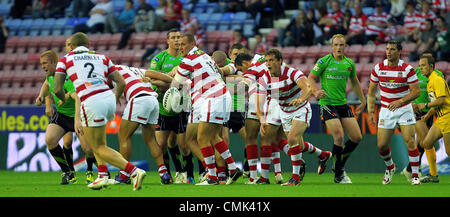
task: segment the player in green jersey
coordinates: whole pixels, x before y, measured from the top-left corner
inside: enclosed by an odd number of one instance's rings
[[[427,88],[428,78],[421,73],[420,66],[415,69],[419,82],[419,86],[421,91],[420,96],[413,101],[412,105],[416,115],[416,119],[415,132],[417,137],[416,144],[419,150],[420,155],[419,160],[419,166],[421,163],[422,156],[425,151],[429,165],[429,174],[421,177],[420,180],[423,183],[428,183],[430,182],[435,183],[439,182],[437,171],[436,160],[436,151],[434,147],[428,149],[424,149],[423,145],[423,141],[433,123],[434,109],[426,108],[419,110],[417,106],[420,103],[429,103],[430,101],[428,95]],[[401,173],[406,177],[407,181],[410,181],[411,177],[411,167],[409,163]],[[442,73],[439,70],[435,69],[434,70],[437,74],[444,77]],[[423,56],[432,56],[432,53],[424,53]]]
[[[185,136],[187,121],[187,113],[185,112],[178,113],[166,111],[162,104],[165,91],[170,87],[170,81],[161,87],[153,86],[153,89],[158,93],[159,109],[160,114],[158,120],[158,124],[156,130],[156,137],[158,144],[162,147],[164,155],[164,160],[170,175],[170,161],[169,154],[170,154],[176,170],[175,179],[175,183],[194,183],[193,172],[192,154],[185,141]],[[157,55],[150,61],[149,71],[156,71],[168,74],[177,66],[181,63],[183,57],[180,56],[179,47],[179,41],[181,34],[179,30],[173,29],[167,32],[167,40],[168,48]],[[181,163],[182,159],[184,163],[184,169]],[[177,144],[179,145],[180,149],[178,148]],[[169,155],[167,151],[168,146]]]
[[[72,82],[67,78],[64,84],[64,88],[67,93],[65,103],[61,104],[59,98],[54,95],[53,86],[54,82],[53,81],[57,63],[59,58],[57,54],[54,51],[50,50],[41,54],[40,61],[42,68],[46,73],[46,79],[43,84],[35,103],[38,106],[42,105],[47,96],[52,95],[56,106],[56,111],[54,111],[49,125],[46,130],[46,136],[45,140],[50,153],[63,171],[61,184],[77,183],[74,171],[73,162],[73,152],[72,148],[73,132],[76,132],[75,128],[76,114],[77,110],[79,114],[79,101]],[[88,184],[93,181],[92,164],[96,161],[92,151],[92,150],[83,136],[78,135],[83,150],[87,156],[86,160],[88,165],[87,180]],[[64,148],[61,148],[58,143],[64,136]],[[48,108],[46,108],[47,112],[52,111]],[[46,101],[46,107],[48,107],[48,103]]]
[[[321,118],[325,123],[326,127],[330,130],[334,141],[332,152],[334,160],[334,168],[335,176],[334,181],[337,183],[351,183],[350,179],[347,175],[344,169],[345,164],[348,158],[358,145],[362,138],[361,130],[357,121],[354,117],[352,110],[347,104],[346,95],[346,87],[349,79],[353,90],[358,97],[361,103],[355,110],[355,114],[358,115],[363,111],[366,105],[366,100],[358,79],[356,73],[354,61],[344,55],[346,44],[345,37],[341,34],[337,34],[332,37],[332,53],[320,58],[315,65],[308,77],[312,86],[313,93],[316,99],[319,99]],[[320,77],[321,89],[317,89],[316,82]],[[344,143],[344,133],[347,133],[349,139]]]

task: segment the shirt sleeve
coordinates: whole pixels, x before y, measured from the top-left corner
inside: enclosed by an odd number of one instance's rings
[[[325,69],[326,68],[326,64],[324,60],[323,62],[323,59],[319,59],[316,63],[311,71],[311,73],[312,73],[318,76],[322,76],[321,75]]]
[[[297,81],[306,76],[301,72],[303,71],[301,71],[297,69],[298,70],[296,70],[291,74],[290,78],[293,82],[297,83]]]
[[[56,73],[67,74],[66,71],[67,67],[66,69],[66,57],[65,57],[61,59],[60,59],[57,64],[56,69]]]
[[[439,78],[441,77],[436,76],[433,81],[433,86],[434,92],[436,99],[440,97],[448,97],[448,94],[446,90],[447,89],[447,85],[444,79]]]
[[[407,81],[408,85],[415,84],[418,82],[418,78],[416,73],[413,67],[411,66],[409,66],[410,69],[407,75]]]
[[[378,65],[376,65],[372,71],[370,77],[370,82],[377,84],[379,82],[378,73],[377,74],[378,70]]]
[[[188,78],[189,76],[193,71],[193,67],[190,65],[184,60],[180,63],[180,64],[178,68],[177,73],[178,74],[184,77]]]

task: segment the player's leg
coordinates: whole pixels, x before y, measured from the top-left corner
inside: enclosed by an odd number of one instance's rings
[[[171,131],[164,130],[160,130],[156,129],[155,135],[157,143],[160,147],[163,152],[163,155],[164,163],[166,166],[169,174],[171,174],[170,171],[170,158],[169,154],[167,150],[168,144],[168,139],[170,132]],[[162,115],[159,115],[158,124],[160,125],[160,129],[162,127],[161,124],[163,124],[161,119],[164,119]]]
[[[132,152],[132,147],[131,138],[135,131],[136,131],[140,124],[134,121],[131,121],[126,119],[122,119],[120,126],[118,137],[119,143],[119,152],[123,157],[125,160],[130,161]],[[115,177],[115,180],[120,183],[130,184],[131,182],[129,178],[130,174],[126,173],[124,170],[120,170],[119,174]]]
[[[287,139],[290,148],[289,151],[291,157],[292,165],[292,177],[285,183],[281,185],[285,186],[300,185],[300,172],[303,144],[304,144],[303,135],[308,126],[307,122],[296,120],[292,120],[290,129],[284,129],[289,130],[289,134],[287,135]]]
[[[424,152],[426,153],[427,159],[429,166],[429,171],[430,171],[426,178],[423,180],[426,182],[431,178],[436,177],[437,175],[436,155],[436,151],[433,145],[430,149],[424,149],[423,146],[423,142],[429,130],[427,124],[428,123],[423,120],[416,120],[415,131],[416,138],[415,143],[419,151],[419,167],[421,163],[421,158]],[[411,171],[411,166],[409,163],[406,169],[406,170],[411,176],[412,169]],[[420,172],[420,166],[419,168],[419,174]]]
[[[277,134],[280,127],[279,125],[267,124],[264,127],[265,134],[261,136],[260,158],[261,166],[261,175],[259,179],[257,180],[256,184],[270,184],[268,175],[269,173],[270,166],[272,159],[272,144],[278,142],[276,141],[277,137]]]
[[[419,175],[418,177],[419,169],[419,151],[416,145],[415,141],[415,137],[414,130],[415,126],[416,125],[413,124],[409,125],[400,125],[401,132],[406,145],[408,150],[409,162],[411,166],[412,173],[411,178],[412,176],[412,184],[420,184]]]
[[[349,139],[345,142],[343,151],[342,152],[342,167],[344,168],[347,161],[350,156],[356,148],[361,141],[362,139],[362,134],[359,125],[357,121],[354,117],[349,117],[345,118],[341,118],[341,123],[345,133],[347,134]]]
[[[86,171],[86,180],[87,184],[89,184],[93,182],[95,180],[93,172],[93,165],[98,163],[97,162],[94,153],[91,147],[87,141],[86,137],[83,134],[82,136],[77,134],[77,136],[79,140],[83,151],[84,151],[85,155],[87,168]]]
[[[433,149],[434,147],[434,143],[444,136],[443,135],[440,129],[434,124],[432,126],[425,137],[422,144],[424,149],[427,150]],[[431,174],[430,177],[424,176],[423,178],[427,177],[427,180],[423,180],[425,181],[425,183],[429,181],[430,182],[438,182],[437,175],[438,175],[436,170],[436,176],[432,177],[431,178]],[[436,162],[436,155],[432,156],[433,155],[429,156],[427,154],[427,159],[430,163],[430,161],[434,161],[435,164]],[[444,137],[444,143],[445,141],[445,135]],[[431,172],[431,168],[430,166],[430,170]]]
[[[58,142],[64,136],[66,132],[63,128],[56,124],[52,123],[50,123],[47,127],[46,131],[45,140],[47,146],[50,153],[54,159],[60,167],[62,172],[63,172],[61,184],[69,184],[70,168],[65,158],[64,152]]]
[[[333,164],[333,168],[335,175],[335,182],[338,181],[340,182],[344,177],[344,169],[342,159],[344,135],[344,129],[343,129],[341,121],[337,118],[333,118],[325,121],[326,126],[333,138],[333,143],[332,153],[334,162]]]
[[[146,143],[149,149],[154,160],[158,167],[158,172],[161,179],[161,184],[170,184],[171,182],[171,178],[168,172],[166,165],[164,164],[163,153],[162,149],[160,147],[157,143],[155,137],[155,125],[153,124],[144,124],[146,125],[142,125],[142,134],[144,142]]]
[[[69,179],[69,183],[77,183],[77,180],[74,166],[73,157],[73,151],[72,147],[73,139],[73,132],[69,131],[66,131],[66,133],[63,137],[63,149],[64,155],[71,172],[70,175]]]
[[[395,172],[395,165],[392,159],[391,151],[389,145],[389,143],[394,132],[394,129],[390,129],[378,128],[377,135],[377,142],[378,140],[377,147],[378,151],[386,166],[385,176],[384,177],[382,183],[384,184],[388,184],[392,181],[392,176]]]
[[[197,161],[199,169],[198,174],[199,172],[199,180],[202,180],[203,178],[207,173],[206,169],[206,165],[199,145],[197,139],[198,127],[198,123],[188,123],[186,130],[186,141],[187,145],[193,154],[197,157]]]
[[[222,126],[218,124],[214,124],[205,122],[200,122],[198,125],[197,140],[201,150],[209,175],[208,179],[204,182],[198,183],[197,185],[204,183],[207,184],[218,184],[218,180],[216,172],[215,157],[214,150],[212,146],[212,143],[215,138],[222,130]]]
[[[191,184],[195,183],[194,178],[193,171],[194,167],[193,162],[193,155],[188,145],[187,144],[186,137],[186,133],[184,132],[182,133],[177,134],[177,142],[179,145],[180,150],[182,155],[182,161],[184,170],[183,175],[185,179],[186,180],[182,183],[187,183]]]
[[[282,143],[283,139],[286,143],[285,143],[288,147],[287,142],[288,141],[284,138],[284,132],[282,127],[280,127],[277,132],[275,142],[272,143],[272,155],[271,159],[274,166],[275,179],[274,182],[275,184],[279,184],[283,183],[283,179],[282,174],[280,156],[280,145],[278,144]]]
[[[245,125],[245,129],[247,136],[245,142],[246,140],[246,150],[249,167],[250,174],[250,178],[249,182],[251,182],[256,181],[257,177],[257,169],[258,153],[258,149],[257,140],[260,124],[258,120],[252,119],[246,119]]]

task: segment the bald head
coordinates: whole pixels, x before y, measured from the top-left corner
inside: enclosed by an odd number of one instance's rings
[[[212,55],[212,59],[216,62],[217,66],[221,67],[225,66],[227,60],[227,56],[225,52],[218,50],[220,51],[215,51]]]

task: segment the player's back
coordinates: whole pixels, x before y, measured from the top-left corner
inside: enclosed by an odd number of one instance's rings
[[[116,68],[125,80],[126,86],[124,91],[127,101],[140,94],[145,93],[150,95],[157,96],[157,95],[152,88],[152,87],[151,83],[149,83],[141,81],[145,74],[146,69],[141,69],[133,67],[131,67],[123,65],[116,65]]]
[[[75,87],[77,94],[82,101],[93,95],[110,90],[109,86],[107,84],[107,78],[109,74],[115,71],[115,67],[111,60],[106,56],[100,53],[93,51],[91,51],[87,48],[82,46],[77,48],[63,57],[58,63],[56,72],[68,75]]]

